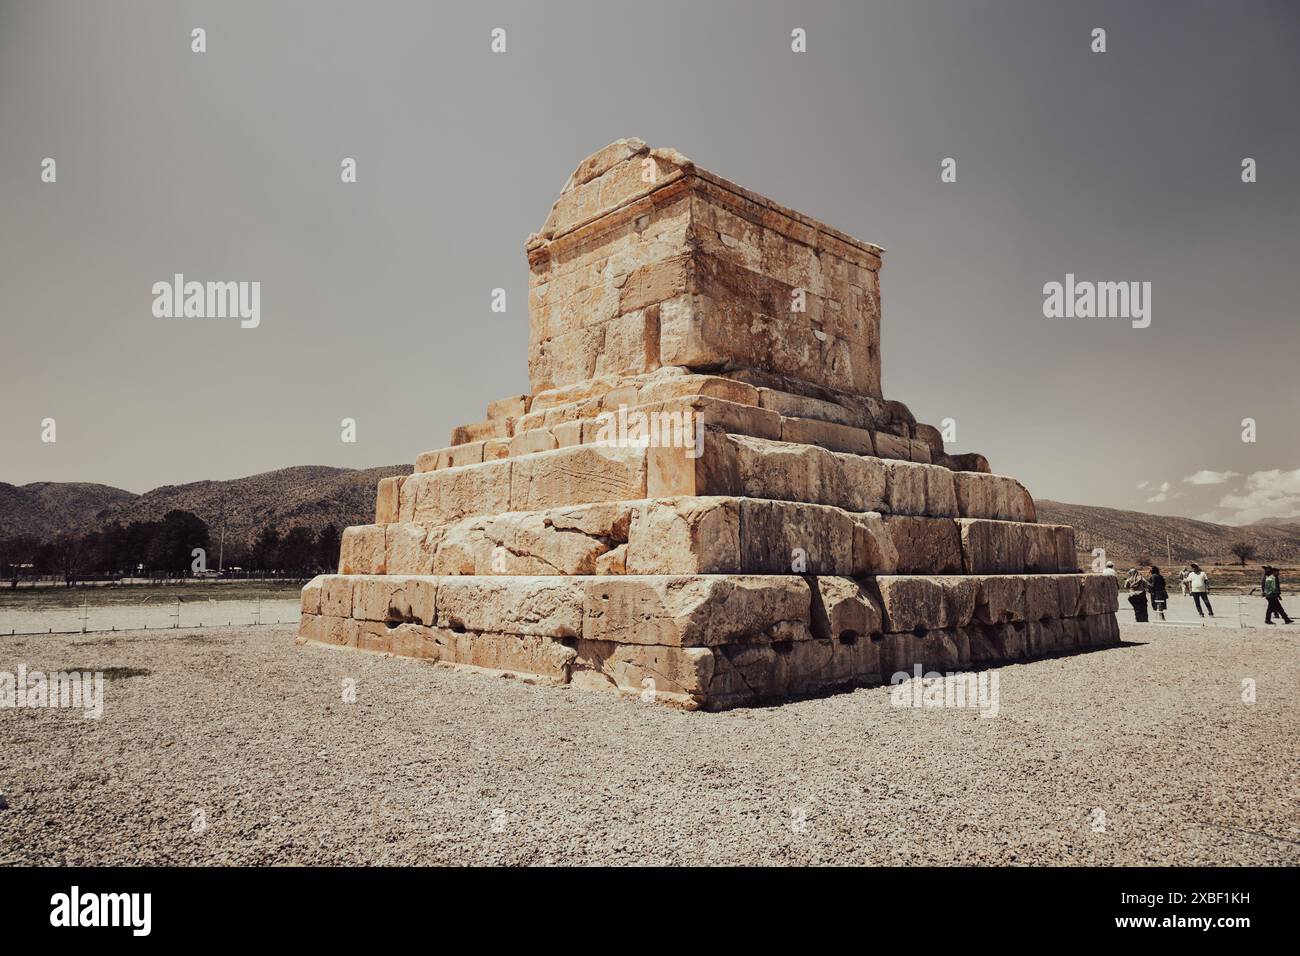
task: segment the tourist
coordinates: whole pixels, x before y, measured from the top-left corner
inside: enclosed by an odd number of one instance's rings
[[[1205,618],[1207,611],[1209,617],[1213,618],[1214,614],[1209,597],[1208,586],[1208,575],[1195,563],[1191,563],[1188,578],[1189,589],[1194,601],[1198,615]],[[1204,610],[1201,609],[1204,602]]]
[[[1189,577],[1191,572],[1189,568],[1185,566],[1179,573],[1179,579],[1182,592],[1184,596],[1190,595],[1190,590]]]
[[[1140,573],[1137,568],[1132,568],[1126,578],[1125,587],[1131,592],[1128,600],[1133,608],[1136,622],[1145,624],[1148,620],[1147,583]]]
[[[1152,610],[1159,613],[1161,621],[1166,619],[1168,596],[1166,582],[1158,567],[1152,566],[1148,584]]]
[[[1103,575],[1116,576],[1116,573],[1113,562],[1107,560],[1105,568],[1102,572]]]
[[[1265,616],[1265,622],[1268,626],[1274,623],[1272,619],[1274,614],[1280,615],[1286,625],[1294,622],[1287,614],[1280,603],[1280,573],[1277,568],[1266,566],[1262,587],[1262,593],[1268,603]]]

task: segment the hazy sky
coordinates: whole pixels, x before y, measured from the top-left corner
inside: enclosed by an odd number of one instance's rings
[[[1300,513],[1300,254],[1300,3],[789,2],[286,3],[27,2],[0,3],[0,481],[96,481],[139,491],[162,484],[241,476],[294,464],[393,464],[446,444],[453,425],[482,419],[488,400],[527,390],[526,241],[581,158],[624,135],[675,147],[707,168],[884,248],[883,388],[925,421],[957,420],[957,450],[979,450],[1041,498],[1246,521],[1267,512]],[[262,323],[154,318],[151,286],[179,271],[194,279],[260,281]],[[1151,282],[1151,327],[1135,330],[1126,319],[1045,319],[1042,287],[1070,273],[1087,280]],[[342,158],[357,159],[358,183],[340,183]],[[491,289],[507,289],[507,314],[489,311]],[[507,29],[507,53],[490,53],[490,30]],[[358,442],[340,442],[341,418],[356,418]],[[192,27],[207,29],[207,53],[190,52]],[[1241,182],[1242,157],[1258,161],[1258,183]],[[1106,28],[1107,53],[1090,52],[1092,28]],[[790,31],[805,28],[809,51],[791,53]],[[957,159],[957,182],[939,181],[943,158]],[[1244,417],[1257,419],[1258,442],[1240,440]],[[43,158],[57,160],[57,183],[41,182]],[[57,420],[57,443],[41,442],[41,421]]]

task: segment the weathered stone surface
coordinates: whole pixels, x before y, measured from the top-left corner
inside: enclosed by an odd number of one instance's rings
[[[1047,575],[1030,574],[1024,576],[1025,584],[1025,603],[1024,620],[1029,621],[1042,621],[1061,617],[1060,586],[1053,576]]]
[[[386,572],[390,574],[417,575],[434,574],[435,555],[442,536],[441,529],[410,523],[395,523],[387,525],[385,538]]]
[[[702,171],[675,152],[646,149],[621,158],[590,179],[561,194],[539,236],[530,243],[530,309],[536,323],[530,355],[530,378],[535,392],[610,371],[634,371],[656,362],[697,368],[739,366],[765,369],[865,394],[879,393],[879,249],[856,241]],[[610,334],[628,315],[643,315],[654,310],[657,322],[639,327],[634,346],[626,333]],[[653,244],[628,237],[629,224],[635,233],[651,232]],[[599,362],[610,355],[613,363],[602,371]],[[594,269],[602,252],[606,267]],[[575,324],[597,323],[574,331]]]
[[[779,438],[784,441],[816,445],[834,451],[874,456],[875,451],[871,432],[865,429],[813,419],[797,418],[782,418]]]
[[[367,525],[346,528],[342,534],[339,572],[343,574],[384,574],[386,569],[385,525]]]
[[[800,577],[726,575],[722,576],[631,576],[586,579],[583,636],[588,641],[692,647],[740,642],[808,639],[811,598],[808,583]]]
[[[885,631],[892,633],[922,631],[962,627],[970,623],[974,614],[979,588],[979,580],[966,576],[879,576],[874,581],[880,596]]]
[[[1074,572],[1076,568],[1074,533],[1071,527],[1063,525],[1047,525],[1032,523],[1020,525],[1024,538],[1024,570],[1028,572],[1047,573]]]
[[[501,461],[485,462],[412,475],[401,485],[399,517],[402,522],[416,522],[433,525],[448,523],[464,517],[510,511],[512,469],[517,463],[507,458]]]
[[[458,426],[452,430],[450,445],[459,445],[477,442],[487,439],[507,438],[512,437],[513,421],[509,419],[489,419],[484,421]]]
[[[474,631],[507,634],[526,634],[556,637],[577,637],[582,633],[583,607],[583,590],[580,581],[562,577],[504,577],[465,576],[439,578],[437,593],[437,626],[455,631]]]
[[[878,598],[858,581],[845,577],[819,576],[814,578],[811,590],[812,609],[810,627],[813,637],[821,639],[836,640],[850,645],[855,640],[866,642],[883,632],[883,618]]]
[[[353,582],[352,618],[363,621],[392,624],[411,623],[430,625],[435,624],[435,611],[437,579],[430,577],[391,575],[358,576]]]
[[[691,497],[648,500],[637,505],[632,513],[627,556],[628,572],[635,574],[734,573],[742,570],[741,545],[741,502],[735,498]]]
[[[582,508],[563,511],[509,512],[500,516],[465,519],[447,527],[440,540],[434,562],[434,573],[441,575],[567,575],[595,573],[598,558],[626,540],[626,530],[631,508],[625,505],[581,506],[594,512],[585,522],[573,514]],[[563,515],[572,518],[572,523],[565,525]],[[621,527],[622,538],[615,537]],[[590,527],[591,531],[582,530],[583,525]]]
[[[505,418],[518,419],[528,412],[530,395],[525,394],[511,396],[490,402],[487,408],[487,418],[492,419],[500,419]]]
[[[884,520],[898,555],[897,571],[901,574],[960,574],[963,567],[963,542],[954,519],[887,515]]]
[[[378,484],[376,500],[376,524],[388,524],[398,520],[400,487],[406,476],[394,476],[381,479]]]
[[[979,588],[976,605],[972,616],[974,621],[983,624],[999,624],[1025,620],[1025,577],[1020,575],[984,575],[976,578]]]
[[[610,501],[634,500],[647,497],[646,449],[592,446],[584,445],[521,457],[502,464],[514,464],[509,479],[509,508],[483,509],[479,513],[508,510],[531,511],[558,506]]]
[[[301,593],[300,605],[302,615],[319,615],[323,586],[323,576],[318,576],[306,584]]]
[[[1118,577],[1098,574],[1082,575],[1082,592],[1079,616],[1088,616],[1112,614],[1118,610]]]
[[[650,700],[693,708],[712,699],[709,693],[718,659],[713,650],[707,648],[659,646],[584,640],[577,641],[571,681],[574,685],[588,689],[607,689],[634,694]]]
[[[884,461],[886,509],[892,514],[921,515],[933,517],[957,517],[958,509],[953,480],[953,473],[939,466],[899,461]]]
[[[954,481],[958,508],[962,517],[994,519],[1006,521],[1029,522],[1036,520],[1032,500],[1025,488],[1016,480],[1005,476],[967,472],[948,472]]]
[[[880,683],[880,653],[878,645],[863,637],[850,637],[846,640],[822,639],[766,645],[725,645],[715,651],[715,671],[709,684],[706,705],[712,709],[749,705],[817,693],[838,688]]]
[[[966,574],[991,574],[1014,573],[1024,570],[1024,524],[984,519],[961,519],[955,521],[960,530],[961,568]]]

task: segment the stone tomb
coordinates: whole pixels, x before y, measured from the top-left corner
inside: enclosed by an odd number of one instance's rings
[[[1072,528],[1037,523],[1033,499],[1019,481],[992,473],[983,455],[948,453],[938,431],[882,395],[879,344],[881,251],[700,168],[677,152],[622,139],[579,163],[539,233],[528,239],[531,393],[492,402],[483,420],[454,429],[449,446],[420,454],[413,473],[378,483],[375,524],[345,529],[338,574],[318,576],[303,589],[300,641],[400,655],[539,682],[615,690],[685,707],[727,708],[888,681],[899,670],[954,671],[1112,645],[1118,640],[1116,579],[1078,572]],[[675,422],[628,439],[627,422]]]

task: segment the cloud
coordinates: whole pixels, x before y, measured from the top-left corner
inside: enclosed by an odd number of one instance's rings
[[[1247,476],[1243,490],[1239,493],[1226,495],[1220,500],[1218,507],[1233,512],[1233,521],[1238,524],[1246,524],[1268,517],[1290,517],[1300,513],[1300,468],[1291,471],[1279,470],[1258,471]]]
[[[1140,490],[1143,490],[1149,487],[1150,482],[1146,480],[1143,480],[1138,482],[1136,487]]]
[[[1157,493],[1147,499],[1147,503],[1161,503],[1168,499],[1168,492],[1170,488],[1170,483],[1166,481],[1161,483],[1157,490]]]
[[[1234,478],[1241,477],[1240,473],[1230,471],[1220,472],[1208,470],[1202,470],[1183,479],[1184,482],[1196,485],[1215,485],[1222,484]]]

